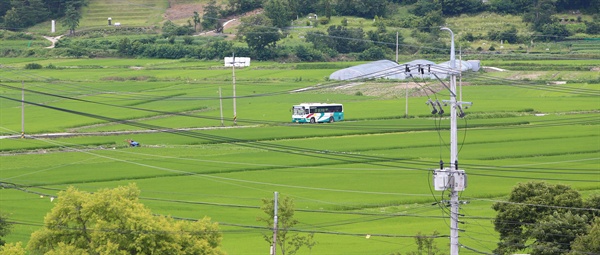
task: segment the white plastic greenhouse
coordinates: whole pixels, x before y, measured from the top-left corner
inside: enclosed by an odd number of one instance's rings
[[[450,61],[445,62],[438,64],[432,61],[419,59],[404,63],[399,64],[393,61],[387,60],[380,60],[343,69],[336,71],[328,77],[332,80],[350,80],[373,79],[407,79],[412,77],[417,78],[436,79],[436,76],[442,79],[447,78],[451,72]],[[470,61],[455,60],[456,70],[467,71],[478,71],[480,67],[480,60],[468,60]]]

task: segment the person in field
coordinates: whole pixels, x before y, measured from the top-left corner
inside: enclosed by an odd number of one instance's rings
[[[139,143],[131,139],[127,139],[126,141],[127,141],[130,147],[139,147],[140,145]]]

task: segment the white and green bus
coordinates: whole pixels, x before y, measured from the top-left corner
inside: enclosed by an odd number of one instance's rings
[[[312,103],[303,103],[298,105],[294,105],[292,108],[292,122],[297,123],[311,123],[328,122],[330,123],[344,120],[343,104]]]

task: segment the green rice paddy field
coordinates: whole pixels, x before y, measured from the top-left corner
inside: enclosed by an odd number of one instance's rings
[[[435,240],[442,252],[448,249],[449,220],[448,209],[435,202],[448,199],[447,192],[433,191],[431,171],[439,166],[439,160],[449,161],[449,115],[431,115],[426,100],[449,100],[449,92],[433,81],[413,81],[406,110],[404,82],[376,81],[343,83],[326,79],[334,71],[357,63],[317,65],[255,62],[249,67],[235,69],[237,125],[233,121],[233,88],[232,69],[223,67],[221,62],[200,62],[184,60],[86,59],[0,59],[0,182],[21,188],[0,190],[0,211],[17,223],[6,239],[10,242],[27,242],[31,233],[42,226],[44,216],[54,206],[49,197],[70,186],[89,191],[136,183],[141,190],[141,201],[155,213],[190,219],[200,219],[206,216],[219,223],[223,234],[223,249],[229,254],[267,254],[270,246],[261,236],[270,229],[256,220],[261,215],[261,198],[272,198],[275,191],[294,199],[299,223],[293,230],[301,234],[314,233],[317,243],[311,250],[304,248],[297,254],[386,254],[416,251],[414,235],[439,232],[442,236]],[[458,122],[459,166],[468,174],[468,186],[459,199],[470,202],[461,206],[461,254],[491,253],[498,239],[492,223],[495,213],[491,208],[492,203],[503,201],[516,183],[532,181],[567,184],[585,195],[600,192],[600,89],[598,69],[575,68],[571,71],[561,71],[557,66],[600,67],[600,60],[541,61],[496,61],[490,62],[509,71],[493,73],[479,72],[463,76],[462,99],[474,104]],[[346,121],[324,124],[291,124],[291,105],[303,102],[332,102],[344,104]],[[25,65],[33,62],[54,68],[24,69]],[[138,148],[127,147],[126,138],[138,141],[143,145]],[[547,85],[560,77],[568,83]],[[523,70],[527,63],[535,63],[535,70]],[[26,103],[23,111],[21,100],[23,91]],[[519,71],[510,71],[510,66],[519,66]],[[24,127],[26,138],[19,138]]]

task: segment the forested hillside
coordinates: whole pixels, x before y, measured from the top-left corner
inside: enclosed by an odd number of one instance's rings
[[[5,40],[13,38],[31,41],[31,33],[56,36],[61,33],[70,36],[57,44],[57,50],[50,52],[33,49],[4,49],[3,56],[35,55],[104,56],[217,59],[235,52],[257,59],[286,59],[290,61],[324,61],[342,58],[362,60],[381,59],[394,54],[398,43],[400,54],[418,54],[433,55],[441,53],[447,48],[448,40],[440,40],[439,27],[449,26],[456,34],[465,52],[479,53],[492,52],[504,49],[504,53],[522,53],[535,51],[535,42],[559,42],[567,40],[596,38],[600,36],[600,0],[540,0],[536,1],[504,0],[483,1],[479,0],[404,0],[236,0],[124,1],[68,0],[36,0],[22,1],[0,0],[0,14],[3,27],[8,32],[1,34]],[[188,9],[183,19],[171,20],[164,13],[184,5]],[[49,20],[58,20],[59,26],[54,34],[46,33]],[[571,43],[558,49],[562,53],[572,51]]]

